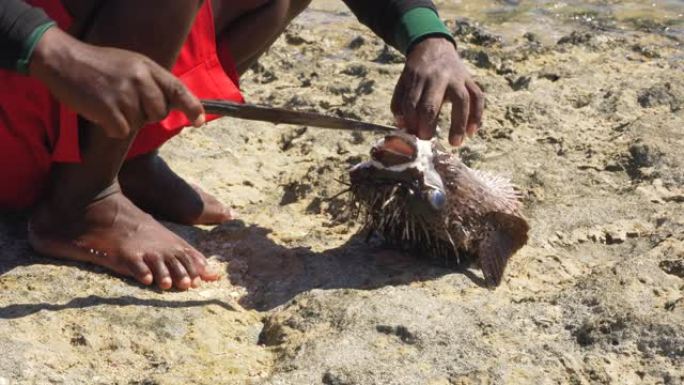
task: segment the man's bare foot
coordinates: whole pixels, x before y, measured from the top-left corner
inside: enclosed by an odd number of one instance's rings
[[[188,225],[202,224],[206,225],[223,223],[234,219],[234,213],[214,197],[196,186],[188,183],[174,172],[156,152],[134,158],[125,162],[119,174],[119,180],[124,194],[140,208],[161,219]]]
[[[29,233],[29,242],[36,251],[42,254],[58,258],[75,260],[100,265],[126,276],[133,277],[142,284],[149,285],[155,282],[159,288],[166,290],[174,286],[178,289],[183,290],[198,286],[202,280],[207,281],[217,280],[218,275],[208,269],[206,258],[201,253],[139,209],[122,194],[118,186],[114,186],[109,194],[92,202],[79,214],[60,212],[46,205],[39,207],[31,219]]]

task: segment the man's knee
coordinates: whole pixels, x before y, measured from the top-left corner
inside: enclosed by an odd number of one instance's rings
[[[284,19],[283,21],[287,23],[295,17],[301,13],[311,4],[311,0],[260,0],[265,3],[264,5],[277,9]]]
[[[311,4],[312,0],[284,0],[289,2],[291,4],[289,5],[290,13],[289,11],[290,18],[294,18],[295,17],[301,13]]]
[[[82,19],[86,19],[94,17],[97,10],[101,8],[105,0],[61,0],[64,6],[73,19],[79,20]],[[205,0],[175,0],[175,2],[165,3],[165,9],[175,5],[177,7],[184,10],[194,8],[199,9],[203,4]]]

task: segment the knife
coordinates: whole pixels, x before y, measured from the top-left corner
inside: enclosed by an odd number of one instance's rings
[[[213,100],[203,99],[201,101],[206,113],[243,119],[268,122],[276,124],[291,124],[312,126],[324,128],[371,131],[395,131],[397,128],[390,126],[363,122],[356,120],[336,117],[315,113],[289,110],[281,108],[271,107],[260,105],[235,103],[230,101],[220,100]]]

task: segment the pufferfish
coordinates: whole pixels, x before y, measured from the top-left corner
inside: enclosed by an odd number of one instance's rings
[[[387,243],[440,262],[448,266],[455,266],[474,262],[480,266],[488,286],[492,287],[500,285],[508,259],[527,243],[529,226],[521,211],[520,197],[511,183],[504,178],[467,167],[457,156],[445,152],[436,141],[422,140],[401,131],[386,136],[373,146],[370,153],[371,159],[356,165],[350,171],[350,179],[353,207],[364,216],[364,231],[370,236],[374,234],[380,235]]]

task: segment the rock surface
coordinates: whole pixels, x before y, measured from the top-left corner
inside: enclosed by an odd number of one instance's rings
[[[495,291],[484,289],[479,271],[442,269],[355,236],[359,224],[345,210],[345,195],[337,197],[346,169],[366,155],[376,137],[366,134],[225,120],[187,131],[164,147],[162,154],[178,172],[237,207],[241,220],[213,228],[168,225],[206,253],[226,271],[222,280],[185,293],[161,293],[109,275],[102,270],[41,258],[27,248],[23,218],[5,218],[0,225],[0,384],[295,384],[356,385],[383,384],[682,384],[684,380],[684,130],[684,52],[679,39],[650,24],[631,30],[609,28],[615,20],[600,19],[598,24],[586,24],[586,18],[557,20],[552,38],[539,32],[534,20],[521,19],[528,30],[499,34],[509,21],[484,26],[447,7],[442,14],[459,39],[459,49],[488,95],[485,128],[459,152],[471,166],[510,175],[521,188],[532,229],[530,243],[511,260],[503,284]],[[400,58],[337,6],[322,0],[298,20],[241,83],[250,101],[390,123],[389,100],[401,67]],[[459,10],[475,19],[498,2],[467,1]]]

